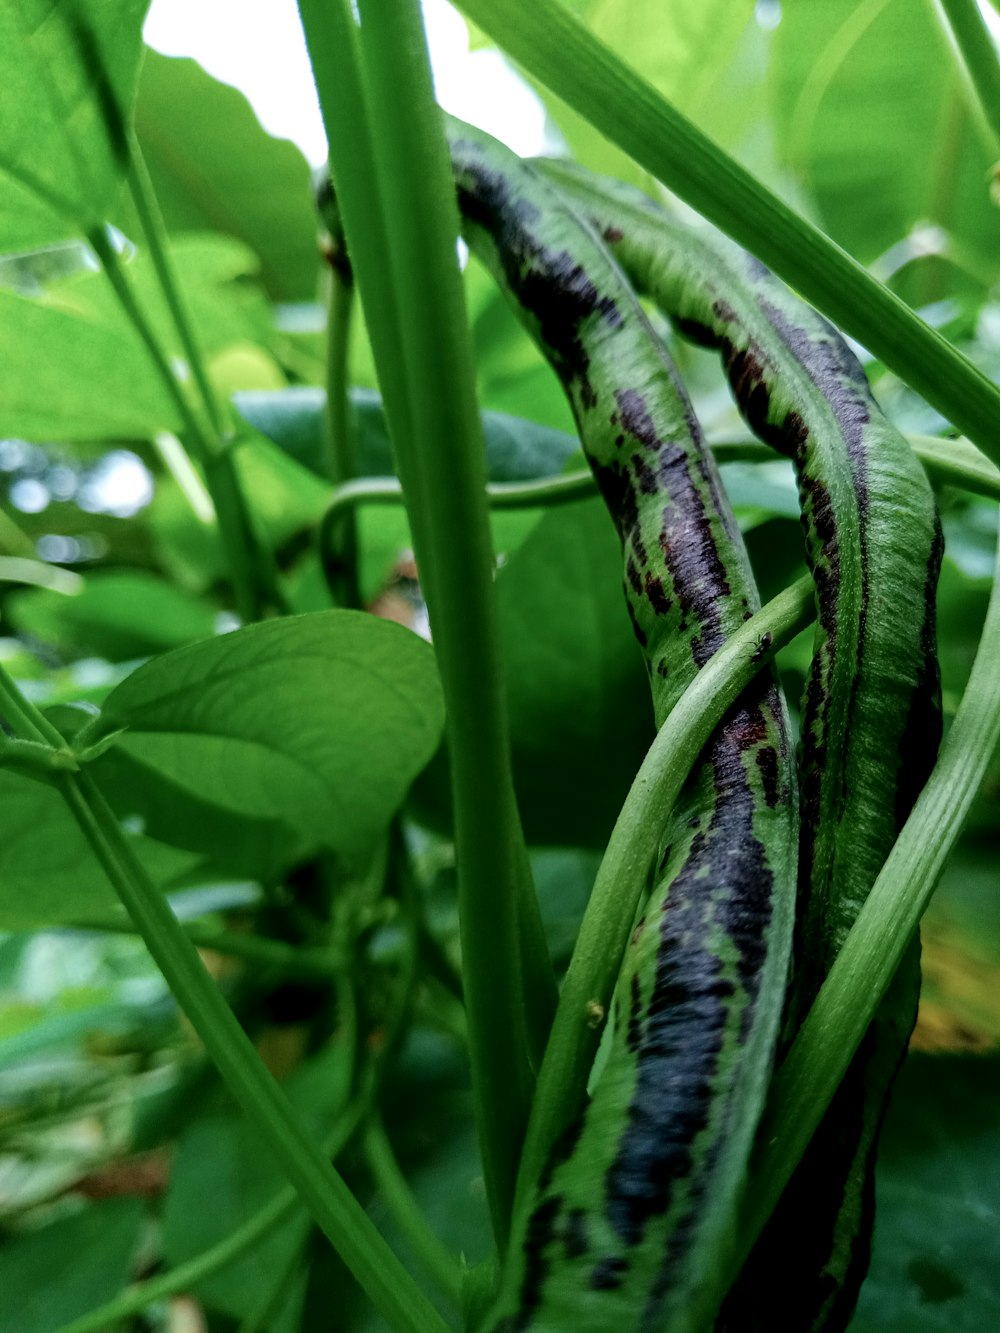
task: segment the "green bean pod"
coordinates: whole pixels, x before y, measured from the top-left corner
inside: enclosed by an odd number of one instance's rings
[[[679,806],[665,818],[662,853],[648,901],[634,929],[616,989],[603,1066],[586,1105],[540,1181],[520,1247],[508,1260],[496,1328],[537,1330],[696,1329],[712,1305],[716,1272],[729,1245],[778,1036],[792,926],[797,834],[796,782],[783,705],[769,672],[730,711],[697,762]],[[649,672],[656,721],[660,724],[698,670],[759,605],[741,536],[677,373],[605,245],[532,169],[485,135],[452,122],[449,142],[468,242],[490,267],[556,371],[567,393],[589,461],[622,542],[627,608]]]
[[[813,662],[803,703],[801,762],[802,822],[796,940],[785,1038],[789,1041],[825,977],[933,763],[940,735],[939,679],[935,647],[935,594],[943,544],[931,489],[907,442],[878,409],[863,371],[837,331],[784,288],[762,264],[713,232],[682,227],[639,191],[591,176],[570,164],[549,163],[545,172],[598,229],[638,289],[650,295],[684,335],[719,349],[740,410],[755,433],[792,460],[798,480],[808,560],[817,589],[817,631]],[[788,1326],[802,1330],[845,1328],[867,1267],[873,1209],[872,1174],[880,1120],[914,1020],[919,983],[919,952],[916,940],[805,1158],[728,1302],[720,1327],[737,1330],[771,1327],[777,1315]]]

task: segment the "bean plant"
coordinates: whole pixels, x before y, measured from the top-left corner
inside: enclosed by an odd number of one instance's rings
[[[598,5],[560,0],[459,0],[477,42],[503,51],[544,98],[553,153],[529,161],[437,106],[418,0],[298,0],[330,155],[313,176],[297,150],[264,134],[241,97],[193,64],[143,49],[146,0],[20,0],[1,9],[0,460],[8,479],[0,520],[0,850],[1,1326],[15,1333],[171,1330],[444,1329],[678,1333],[991,1327],[996,1318],[997,864],[1000,608],[992,554],[1000,489],[997,216],[991,165],[1000,154],[1000,67],[986,12],[972,0]],[[108,477],[140,485],[131,513],[116,512]]]

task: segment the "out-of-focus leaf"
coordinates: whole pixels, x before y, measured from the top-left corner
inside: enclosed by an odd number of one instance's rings
[[[754,12],[754,0],[676,0],[667,6],[660,0],[573,0],[571,7],[604,42],[689,118],[700,121],[719,72],[728,65],[734,49]],[[642,185],[646,177],[632,161],[565,104],[546,93],[544,100],[554,108],[554,117],[574,154],[594,170]]]
[[[147,49],[139,84],[135,115],[137,133],[166,224],[172,232],[216,230],[241,240],[259,256],[264,284],[272,297],[279,300],[302,300],[314,297],[319,273],[319,251],[309,167],[297,146],[271,137],[262,128],[242,93],[212,78],[195,60],[168,57]],[[125,232],[139,241],[138,223],[130,209],[123,207],[120,224]]]
[[[281,1190],[286,1178],[251,1127],[238,1116],[207,1117],[192,1123],[183,1136],[174,1163],[164,1209],[164,1245],[169,1264],[176,1265],[195,1257],[237,1229]],[[209,1305],[239,1319],[254,1313],[266,1302],[306,1234],[308,1220],[297,1216],[224,1268],[197,1285],[197,1295]],[[291,1074],[285,1088],[308,1129],[320,1140],[329,1135],[337,1113],[344,1107],[350,1088],[351,1062],[348,1051],[336,1044]]]
[[[111,1299],[129,1280],[132,1262],[139,1244],[143,1205],[139,1200],[122,1198],[89,1205],[36,1231],[24,1233],[0,1247],[0,1289],[4,1294],[0,1307],[0,1333],[51,1333]]]
[[[271,315],[262,291],[255,283],[260,263],[250,248],[228,237],[201,233],[175,237],[170,243],[171,264],[203,354],[210,358],[226,348],[247,342],[265,344],[270,334]],[[122,338],[137,341],[137,335],[121,309],[115,294],[103,273],[88,271],[47,289],[45,303],[99,323],[103,328],[120,331]],[[141,245],[132,257],[123,256],[124,271],[137,301],[151,323],[161,347],[176,359],[182,357],[182,348],[175,327],[164,303],[157,275],[148,251]],[[147,357],[146,375],[155,373]]]
[[[12,930],[113,916],[119,904],[116,896],[58,791],[31,779],[0,769],[0,929]],[[130,833],[131,844],[155,882],[163,886],[191,865],[190,855]]]
[[[6,605],[13,627],[65,652],[123,661],[148,655],[211,635],[215,627],[215,612],[212,607],[155,576],[140,571],[130,572],[95,571],[87,576],[80,593],[70,595],[39,589],[16,593],[7,599]]]
[[[142,49],[141,26],[150,0],[109,0],[83,8],[73,0],[19,0],[0,6],[0,121],[4,125],[0,154],[0,251],[28,250],[69,237],[76,221],[84,226],[98,222],[110,213],[124,166],[122,146],[108,137],[106,104],[109,90],[126,116],[134,97]],[[43,198],[45,192],[58,199],[71,218]]]
[[[823,227],[863,262],[870,262],[907,235],[916,223],[940,224],[954,239],[959,263],[970,261],[987,285],[997,276],[1000,251],[1000,214],[989,195],[990,170],[996,158],[995,146],[975,105],[975,96],[931,5],[914,5],[905,0],[823,0],[782,0],[782,20],[775,33],[772,67],[781,151],[788,166],[798,173],[817,201]],[[940,288],[923,292],[923,301],[939,299],[945,293]]]
[[[122,753],[149,770],[148,782],[161,778],[197,799],[238,816],[280,823],[315,848],[328,847],[351,859],[366,856],[438,743],[443,728],[443,705],[432,650],[408,630],[360,612],[333,611],[264,622],[165,654],[140,667],[108,696],[93,738],[126,729],[116,744]]]
[[[919,1018],[911,1046],[922,1050],[972,1052],[1000,1049],[1000,892],[1000,842],[989,836],[965,836],[949,863],[921,924],[922,980]]]
[[[876,1178],[876,1226],[872,1265],[850,1333],[979,1333],[1000,1324],[1000,1292],[996,1280],[1000,1265],[1000,1123],[996,1114],[1000,1091],[1000,1058],[913,1056],[907,1061],[895,1089],[882,1138]]]
[[[4,368],[0,391],[0,435],[47,441],[102,440],[152,437],[159,430],[177,430],[180,424],[176,408],[150,366],[145,349],[131,331],[8,292],[0,291],[0,361]]]

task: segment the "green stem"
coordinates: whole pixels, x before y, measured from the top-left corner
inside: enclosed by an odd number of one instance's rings
[[[328,287],[326,340],[326,433],[327,465],[330,478],[334,485],[350,484],[356,473],[354,426],[349,397],[349,353],[354,291],[353,277],[345,261],[331,264],[327,278]],[[360,606],[357,569],[357,525],[355,511],[348,509],[340,512],[337,523],[326,527],[326,541],[321,548],[324,570],[339,605]]]
[[[596,494],[596,485],[589,470],[518,482],[486,483],[486,502],[490,509],[515,509],[553,506],[578,500]],[[390,506],[406,503],[406,496],[398,478],[386,476],[359,477],[338,487],[331,497],[321,522],[318,541],[321,558],[326,562],[330,553],[335,552],[337,531],[345,521],[345,516],[363,505]]]
[[[866,346],[999,464],[1000,460],[1000,389],[831,239],[792,210],[675,109],[583,25],[559,0],[459,0],[459,7],[524,68],[686,202],[764,262],[836,324]]]
[[[814,615],[814,587],[808,575],[786,589],[746,622],[700,671],[662,725],[629,791],[601,862],[563,985],[550,1040],[540,1073],[518,1180],[518,1219],[523,1227],[531,1195],[559,1138],[578,1113],[600,1037],[601,1018],[607,1014],[634,918],[656,852],[664,821],[688,777],[695,760],[724,714],[774,652],[810,623]]]
[[[23,739],[60,750],[67,749],[66,744],[60,733],[24,695],[2,666],[0,666],[0,715],[14,732]]]
[[[233,1095],[351,1272],[392,1327],[412,1333],[442,1333],[445,1325],[404,1268],[399,1263],[342,1180],[300,1124],[285,1095],[261,1061],[249,1039],[215,985],[163,896],[156,890],[124,837],[111,809],[87,772],[61,779],[60,788],[75,819],[143,937],[150,952]]]
[[[471,348],[456,255],[458,216],[443,126],[433,97],[418,4],[410,0],[390,6],[362,2],[360,30],[346,2],[299,1],[330,139],[332,170],[351,257],[379,370],[399,474],[402,478],[447,706],[459,892],[474,1094],[487,1189],[498,1242],[506,1243],[517,1165],[533,1087],[532,1064],[540,1059],[555,995],[513,790],[485,491],[486,476],[480,418],[475,399]],[[361,40],[364,83],[354,50]]]
[[[233,1232],[199,1255],[163,1274],[126,1289],[104,1305],[60,1328],[57,1333],[100,1333],[140,1313],[151,1305],[192,1289],[252,1250],[280,1225],[291,1218],[301,1207],[297,1191],[289,1185]],[[356,1131],[367,1109],[367,1099],[361,1099],[345,1115],[328,1146],[330,1157],[336,1158]]]
[[[297,1222],[290,1254],[283,1270],[278,1273],[276,1279],[272,1278],[272,1289],[269,1296],[250,1314],[240,1323],[237,1333],[259,1333],[270,1326],[287,1303],[294,1283],[302,1267],[303,1261],[302,1249],[309,1232],[309,1218],[299,1218]]]
[[[231,453],[222,440],[208,435],[193,410],[177,379],[149,321],[139,305],[125,275],[117,254],[102,225],[87,232],[87,240],[94,251],[122,309],[140,338],[165,388],[176,408],[185,432],[205,470],[207,485],[213,500],[233,580],[237,611],[244,622],[258,619],[262,608],[257,591],[255,543],[249,516],[236,474]]]
[[[208,375],[203,354],[172,264],[166,230],[141,149],[134,136],[130,136],[130,161],[129,187],[162,293],[208,418],[220,442],[226,435],[226,424],[222,406]]]
[[[461,1285],[458,1261],[430,1229],[398,1163],[380,1117],[375,1117],[369,1123],[364,1137],[363,1150],[366,1161],[388,1211],[427,1272],[446,1296],[457,1305],[460,1301]]]
[[[932,772],[774,1081],[758,1137],[759,1150],[754,1164],[741,1231],[741,1247],[733,1262],[733,1277],[766,1223],[839,1085],[914,934],[1000,740],[1000,548],[986,621],[966,690]]]
[[[937,0],[953,36],[985,117],[996,139],[1000,144],[1000,64],[991,34],[975,0]]]
[[[199,949],[210,949],[216,952],[277,969],[290,975],[330,980],[344,970],[346,959],[331,949],[302,947],[282,941],[232,931],[208,922],[183,922],[179,925],[188,939]],[[74,924],[65,928],[80,931],[133,935],[137,933],[136,925],[128,922],[88,922]]]
[[[908,437],[912,448],[931,478],[940,484],[947,484],[991,498],[1000,499],[1000,470],[969,442],[938,437],[916,435]],[[577,501],[596,494],[596,484],[588,468],[567,473],[518,482],[488,483],[485,489],[489,509],[513,509],[554,506]],[[338,487],[334,492],[321,522],[319,537],[319,550],[324,554],[330,549],[332,528],[343,520],[343,514],[364,505],[396,505],[404,503],[405,498],[401,483],[394,476],[359,477]],[[712,441],[710,445],[719,463],[749,462],[761,463],[775,460],[774,450],[755,440]]]

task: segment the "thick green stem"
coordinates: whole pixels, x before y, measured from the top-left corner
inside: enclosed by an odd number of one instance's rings
[[[985,117],[996,139],[1000,145],[1000,64],[994,42],[976,0],[936,0],[953,36]]]
[[[686,202],[763,261],[835,323],[878,356],[996,462],[1000,461],[1000,389],[831,239],[792,210],[677,111],[584,26],[559,0],[459,0],[459,7],[521,65]]]
[[[447,704],[465,981],[474,1091],[486,1182],[496,1234],[502,1247],[508,1231],[514,1183],[533,1085],[532,1066],[541,1056],[555,996],[513,792],[485,493],[485,464],[457,255],[458,216],[443,126],[433,98],[419,9],[414,0],[390,6],[362,3],[360,31],[347,4],[301,0],[300,7],[330,137],[331,166],[351,257],[379,370],[399,473],[402,480]],[[363,65],[354,57],[359,40]]]
[[[633,783],[614,828],[599,869],[563,985],[549,1044],[539,1076],[518,1182],[518,1221],[523,1228],[532,1193],[562,1133],[578,1113],[628,939],[666,818],[705,743],[729,707],[775,651],[809,624],[814,615],[812,579],[805,576],[756,613],[703,667],[661,727]]]
[[[980,644],[963,698],[931,774],[774,1081],[760,1132],[740,1237],[741,1247],[732,1267],[733,1277],[766,1223],[837,1089],[915,932],[1000,740],[1000,557],[999,547],[995,579]]]

